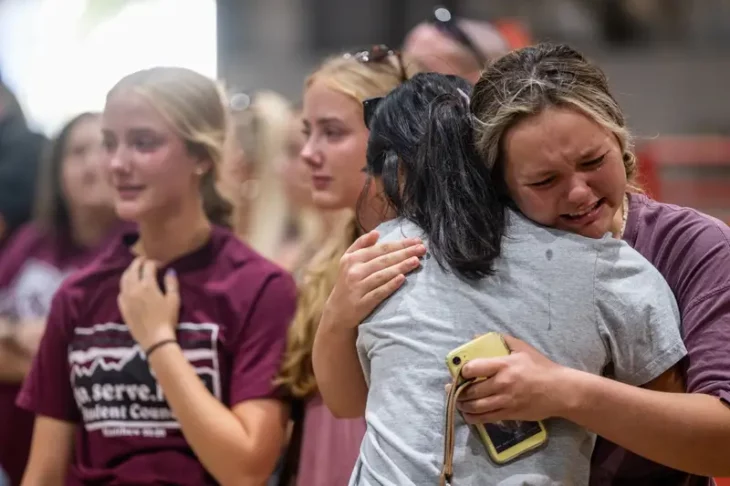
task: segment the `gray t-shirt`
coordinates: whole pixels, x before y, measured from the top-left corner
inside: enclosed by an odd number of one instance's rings
[[[369,388],[366,412],[367,431],[349,485],[425,486],[438,484],[443,455],[445,416],[445,384],[451,382],[444,358],[449,351],[490,330],[525,340],[558,364],[601,375],[610,364],[616,379],[632,385],[643,385],[675,365],[686,353],[679,331],[679,316],[674,296],[658,271],[626,243],[609,237],[591,239],[535,225],[517,213],[508,212],[508,230],[503,242],[503,256],[496,262],[494,275],[473,283],[439,267],[434,258],[425,258],[420,269],[407,277],[407,283],[360,325],[357,348]],[[492,462],[475,432],[458,417],[456,423],[453,484],[457,486],[496,485],[503,486],[586,485],[596,435],[564,419],[545,420],[549,441],[544,448],[501,467]],[[406,220],[392,220],[378,227],[383,242],[424,235],[418,226]]]

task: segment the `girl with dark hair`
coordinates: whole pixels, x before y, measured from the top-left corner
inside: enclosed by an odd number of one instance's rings
[[[434,259],[426,258],[405,284],[362,322],[349,320],[351,300],[336,298],[339,286],[346,288],[361,275],[368,274],[361,287],[403,278],[389,266],[393,255],[370,261],[361,239],[349,250],[316,336],[313,367],[324,399],[341,416],[366,415],[367,429],[350,485],[418,485],[450,482],[457,484],[587,484],[590,466],[589,454],[596,437],[592,432],[562,418],[544,420],[549,439],[543,448],[500,467],[492,463],[476,435],[462,422],[455,428],[453,448],[444,447],[444,435],[452,419],[446,416],[444,384],[451,380],[443,359],[450,351],[486,332],[500,332],[511,347],[513,335],[525,340],[562,365],[598,376],[609,363],[618,380],[635,385],[659,376],[684,357],[676,305],[667,284],[651,265],[624,243],[610,238],[592,239],[538,226],[514,210],[505,209],[487,168],[476,155],[467,83],[457,78],[432,73],[415,76],[378,102],[370,99],[368,169],[397,217],[377,227],[381,243],[421,237]],[[359,376],[338,365],[348,355],[358,355],[363,369]],[[521,427],[536,418],[527,413],[515,418]],[[501,359],[506,366],[514,356]],[[624,315],[636,316],[629,324]]]
[[[0,423],[0,466],[7,471],[12,484],[19,484],[29,452],[33,421],[33,415],[14,406],[14,401],[38,347],[49,311],[52,296],[68,274],[90,262],[118,226],[110,195],[110,188],[102,172],[102,142],[100,116],[94,113],[83,113],[70,120],[62,129],[51,147],[39,182],[35,221],[20,228],[3,249],[0,258],[0,327],[2,334],[0,341]]]
[[[450,267],[466,278],[479,278],[491,274],[493,260],[499,255],[501,240],[504,229],[504,212],[498,195],[489,182],[489,171],[478,161],[469,127],[454,124],[451,120],[465,114],[470,86],[466,81],[455,76],[441,76],[434,74],[425,74],[420,76],[398,96],[367,100],[371,134],[368,143],[368,173],[378,180],[389,205],[398,216],[414,223],[421,228],[430,242],[432,254],[443,268]]]
[[[40,350],[18,399],[18,405],[36,414],[32,448],[23,484],[262,485],[271,473],[284,442],[287,408],[273,383],[285,347],[286,331],[295,308],[295,288],[291,276],[244,245],[227,227],[231,206],[216,190],[216,175],[222,156],[227,116],[222,94],[214,81],[184,68],[153,68],[125,76],[108,94],[102,122],[106,158],[117,215],[139,227],[114,240],[99,258],[63,283],[53,299]]]

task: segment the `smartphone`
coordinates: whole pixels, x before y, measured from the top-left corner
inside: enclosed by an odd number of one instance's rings
[[[525,454],[546,444],[548,437],[543,422],[521,421],[503,421],[498,423],[479,424],[474,426],[491,459],[498,464],[504,464],[512,461]],[[452,377],[459,377],[457,384],[465,381],[461,376],[461,368],[469,361],[476,358],[490,358],[501,357],[509,355],[510,351],[501,335],[497,333],[489,332],[451,351],[446,358],[446,363]],[[485,378],[479,378],[475,381],[480,381]]]

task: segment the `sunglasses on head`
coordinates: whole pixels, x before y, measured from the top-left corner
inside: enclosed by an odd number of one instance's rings
[[[344,58],[353,58],[359,62],[366,64],[371,63],[381,63],[388,62],[389,57],[395,57],[400,74],[400,81],[404,83],[408,78],[401,54],[399,51],[392,49],[383,43],[378,45],[375,45],[368,49],[345,54]]]
[[[431,22],[438,30],[452,39],[467,50],[474,58],[483,69],[488,63],[488,58],[477,47],[465,31],[459,26],[458,22],[454,19],[449,10],[443,7],[439,7],[434,10]]]
[[[375,97],[364,100],[362,103],[363,107],[363,111],[364,121],[366,128],[370,129],[371,122],[374,114],[376,110],[383,98],[384,97]]]
[[[363,114],[365,126],[370,130],[371,123],[375,112],[380,104],[384,97],[375,97],[364,100],[362,103],[363,109]],[[371,172],[370,171],[367,165],[361,169],[362,172],[367,173]]]

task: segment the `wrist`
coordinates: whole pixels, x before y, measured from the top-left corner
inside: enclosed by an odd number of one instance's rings
[[[151,356],[159,351],[161,352],[163,348],[168,347],[174,345],[177,347],[179,347],[177,340],[173,339],[164,339],[155,343],[145,350],[145,354],[148,361]]]
[[[557,374],[557,379],[551,393],[557,398],[557,405],[556,416],[575,422],[575,418],[584,410],[588,399],[587,387],[589,384],[586,380],[586,373],[567,367],[561,367]]]
[[[15,341],[17,337],[19,328],[18,319],[0,318],[0,340]]]
[[[320,321],[320,325],[326,332],[341,335],[343,334],[350,335],[357,332],[357,328],[358,322],[352,323],[350,317],[335,313],[325,310]]]
[[[163,341],[175,341],[177,340],[175,332],[171,330],[170,331],[164,330],[156,333],[147,337],[142,341],[139,342],[140,347],[146,352],[152,347]]]

